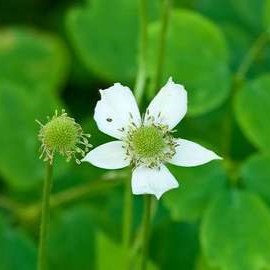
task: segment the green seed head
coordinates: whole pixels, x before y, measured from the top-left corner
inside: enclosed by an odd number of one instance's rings
[[[163,135],[160,130],[153,126],[143,126],[134,131],[132,141],[131,143],[133,147],[135,153],[139,156],[143,158],[151,158],[156,156],[160,154],[163,150],[166,145],[164,141]]]
[[[63,111],[61,115],[57,115],[57,111],[54,116],[44,125],[40,123],[41,127],[39,134],[39,138],[42,143],[41,148],[42,152],[41,157],[44,157],[45,162],[48,160],[52,163],[54,155],[57,152],[66,157],[68,162],[73,156],[78,164],[80,163],[79,159],[76,157],[78,153],[83,157],[88,150],[91,146],[88,142],[89,134],[84,134],[80,125],[76,123],[74,119],[67,116],[67,114]],[[81,145],[83,148],[82,150]]]
[[[44,142],[47,146],[49,148],[59,152],[71,150],[77,142],[77,139],[79,135],[79,131],[76,125],[72,119],[65,116],[58,116],[60,117],[56,117],[46,124],[43,129],[44,138]]]

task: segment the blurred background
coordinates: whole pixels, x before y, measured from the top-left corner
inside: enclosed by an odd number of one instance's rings
[[[212,149],[225,159],[221,162],[214,162],[197,168],[170,168],[180,182],[180,188],[166,193],[154,206],[150,247],[149,269],[214,270],[270,270],[270,104],[270,45],[269,40],[270,18],[270,2],[266,0],[170,0],[171,7],[164,46],[164,60],[162,71],[161,85],[171,76],[188,90],[189,100],[188,115],[177,128],[177,136],[197,142]],[[96,146],[112,139],[99,132],[92,118],[94,107],[99,97],[99,90],[118,82],[133,88],[137,71],[139,35],[139,5],[137,0],[0,0],[0,270],[36,270],[41,193],[43,182],[45,163],[39,159],[38,126],[35,119],[45,123],[47,115],[53,115],[55,109],[64,109],[92,135],[90,142]],[[99,270],[122,269],[122,247],[121,242],[123,202],[123,181],[130,181],[130,170],[107,171],[92,167],[88,164],[77,165],[73,162],[68,163],[57,157],[55,168],[50,230],[48,242],[49,270],[95,269]],[[160,26],[168,0],[147,0],[149,13],[147,66],[148,82],[141,107],[144,108],[158,90],[150,87],[155,75],[158,56]],[[133,232],[135,245],[131,251],[136,254],[137,235],[142,213],[142,197],[134,196]],[[135,258],[133,269],[138,269]]]

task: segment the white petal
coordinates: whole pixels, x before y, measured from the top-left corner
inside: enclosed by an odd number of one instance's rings
[[[176,149],[176,153],[173,157],[169,162],[175,165],[181,166],[188,167],[196,166],[204,164],[216,159],[223,159],[220,157],[212,151],[205,148],[196,143],[187,140],[181,139],[177,139],[177,143],[179,144]]]
[[[129,165],[130,161],[126,159],[125,151],[123,147],[122,148],[123,144],[121,141],[114,141],[102,145],[97,147],[93,150],[88,153],[82,160],[90,163],[97,167],[103,168],[106,169],[118,169],[123,168]]]
[[[155,123],[159,123],[163,124],[168,125],[170,129],[174,128],[182,119],[185,115],[187,111],[187,93],[183,86],[179,84],[174,83],[170,77],[166,84],[153,99],[148,107],[147,111],[149,112],[149,115],[155,117]],[[147,121],[147,116],[146,119]]]
[[[140,125],[141,121],[140,113],[134,96],[132,92],[129,88],[117,83],[111,87],[104,90],[100,90],[101,99],[97,104],[95,110],[94,118],[97,124],[99,129],[103,132],[111,136],[119,139],[122,138],[123,134],[120,130],[124,128],[125,130],[132,120],[136,125]]]
[[[162,195],[162,194],[171,189],[177,188],[179,186],[178,182],[170,172],[163,164],[160,168],[151,169],[147,167],[139,167],[134,170],[132,176],[132,192],[137,195],[142,194],[151,194],[155,195],[159,199]]]

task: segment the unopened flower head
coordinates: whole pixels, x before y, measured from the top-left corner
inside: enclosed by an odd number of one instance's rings
[[[45,125],[37,121],[41,125],[40,131],[38,136],[41,143],[41,154],[40,158],[44,158],[44,161],[48,161],[52,164],[55,153],[58,153],[66,157],[67,161],[70,161],[73,157],[77,163],[80,163],[80,158],[84,157],[89,150],[91,146],[88,142],[89,134],[85,134],[79,124],[75,122],[75,120],[67,115],[63,109],[60,115],[57,111],[56,111],[52,118],[48,118],[48,121]]]
[[[164,192],[179,186],[178,182],[164,164],[169,163],[180,166],[190,167],[204,164],[212,160],[221,158],[213,152],[193,142],[180,138],[173,138],[174,127],[180,122],[187,112],[187,93],[182,85],[174,83],[170,77],[166,84],[159,92],[149,105],[143,117],[141,117],[135,98],[129,88],[117,83],[105,90],[100,90],[101,95],[101,99],[96,105],[94,118],[100,130],[118,140],[107,143],[100,146],[89,152],[83,160],[89,162],[98,167],[109,169],[119,169],[130,165],[133,167],[132,180],[132,188],[133,194],[153,194],[159,199]]]

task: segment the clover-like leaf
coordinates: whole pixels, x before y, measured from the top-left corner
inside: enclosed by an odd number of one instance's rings
[[[35,121],[35,119],[45,116],[56,108],[58,103],[58,99],[54,97],[49,93],[39,92],[33,91],[30,98],[29,93],[30,89],[0,79],[0,130],[2,131],[0,134],[0,140],[2,141],[2,145],[0,153],[0,170],[3,175],[3,179],[11,186],[14,188],[27,189],[33,187],[43,179],[43,162],[38,159],[39,153],[38,151],[39,143],[37,139],[38,129],[38,125]]]
[[[135,0],[116,0],[112,1],[100,0],[94,0],[82,7],[73,8],[68,12],[67,19],[67,30],[76,52],[89,69],[105,80],[128,82],[133,81],[136,75],[138,47],[139,25],[139,2]],[[152,0],[147,2],[149,13],[149,20],[155,19],[159,13],[159,1]]]
[[[173,219],[177,221],[196,221],[202,217],[208,205],[218,192],[222,192],[226,186],[226,173],[221,164],[217,162],[214,162],[206,165],[193,168],[185,168],[175,167],[171,168],[172,172],[179,180],[181,184],[180,188],[172,190],[165,195],[163,200],[165,205],[169,210]]]
[[[247,159],[244,163],[241,169],[241,176],[244,184],[247,189],[253,192],[257,192],[260,195],[269,203],[270,203],[270,166],[269,168],[270,160],[270,156],[266,156],[258,154],[251,156],[248,160]]]
[[[167,218],[163,222],[155,226],[152,230],[152,235],[150,243],[150,257],[152,257],[158,266],[163,270],[186,269],[194,269],[196,258],[198,254],[199,249],[198,236],[198,227],[194,224],[174,222]]]
[[[223,193],[218,196],[209,207],[203,220],[201,230],[201,242],[204,254],[210,267],[216,267],[222,270],[255,270],[268,269],[270,266],[270,259],[269,255],[270,245],[270,212],[268,208],[258,196],[249,192],[232,190]]]
[[[37,31],[27,28],[8,28],[0,31],[0,64],[0,78],[7,80],[22,86],[28,87],[30,92],[42,88],[46,88],[47,91],[59,91],[62,84],[67,73],[68,67],[68,52],[62,41],[57,37],[53,35]]]
[[[138,33],[138,18],[137,13],[138,11],[136,1],[126,1],[122,0],[112,1],[102,1],[94,1],[85,7],[71,9],[68,14],[67,19],[67,27],[73,44],[80,57],[85,63],[89,69],[93,71],[102,78],[114,81],[132,80],[135,76],[136,72],[136,61]]]
[[[0,215],[0,269],[7,270],[32,270],[36,269],[37,257],[37,251],[35,246],[33,242],[29,236],[25,233],[23,231],[12,228],[10,224],[5,220],[4,221],[4,216]]]
[[[266,74],[252,81],[246,83],[239,91],[236,96],[235,109],[237,119],[242,129],[242,130],[249,140],[263,152],[270,153],[270,122],[267,116],[270,112],[270,93],[268,90],[270,87],[270,75]]]
[[[79,269],[82,270],[95,269],[95,246],[94,248],[95,240],[94,224],[91,216],[91,212],[87,206],[77,206],[61,212],[52,219],[48,240],[49,269],[52,270],[58,269],[59,270],[65,269],[66,270],[75,270]]]
[[[263,26],[263,21],[259,18],[262,18],[264,13],[265,6],[266,0],[255,0],[257,1],[251,0],[241,0],[233,1],[235,0],[231,0],[229,1],[236,14],[238,17],[248,28],[253,29],[253,31],[257,31],[261,30]]]
[[[209,111],[217,107],[222,104],[229,94],[230,82],[230,75],[228,61],[228,53],[226,41],[220,29],[211,21],[195,12],[184,10],[174,10],[171,15],[165,43],[165,50],[163,72],[163,77],[162,81],[164,82],[171,76],[178,82],[183,84],[188,91],[189,97],[189,111],[190,115],[198,115]],[[150,25],[149,32],[150,37],[149,48],[149,70],[152,76],[154,76],[153,72],[157,63],[157,50],[160,27],[160,23],[157,22]]]
[[[97,270],[104,270],[125,269],[126,266],[124,257],[125,258],[126,254],[125,254],[123,249],[123,245],[120,243],[115,242],[102,232],[99,232],[97,236]],[[127,269],[138,270],[140,269],[140,257],[138,256],[135,258],[133,258],[132,265]],[[157,269],[154,264],[149,261],[148,264],[148,268],[146,269],[153,270],[157,270]]]

